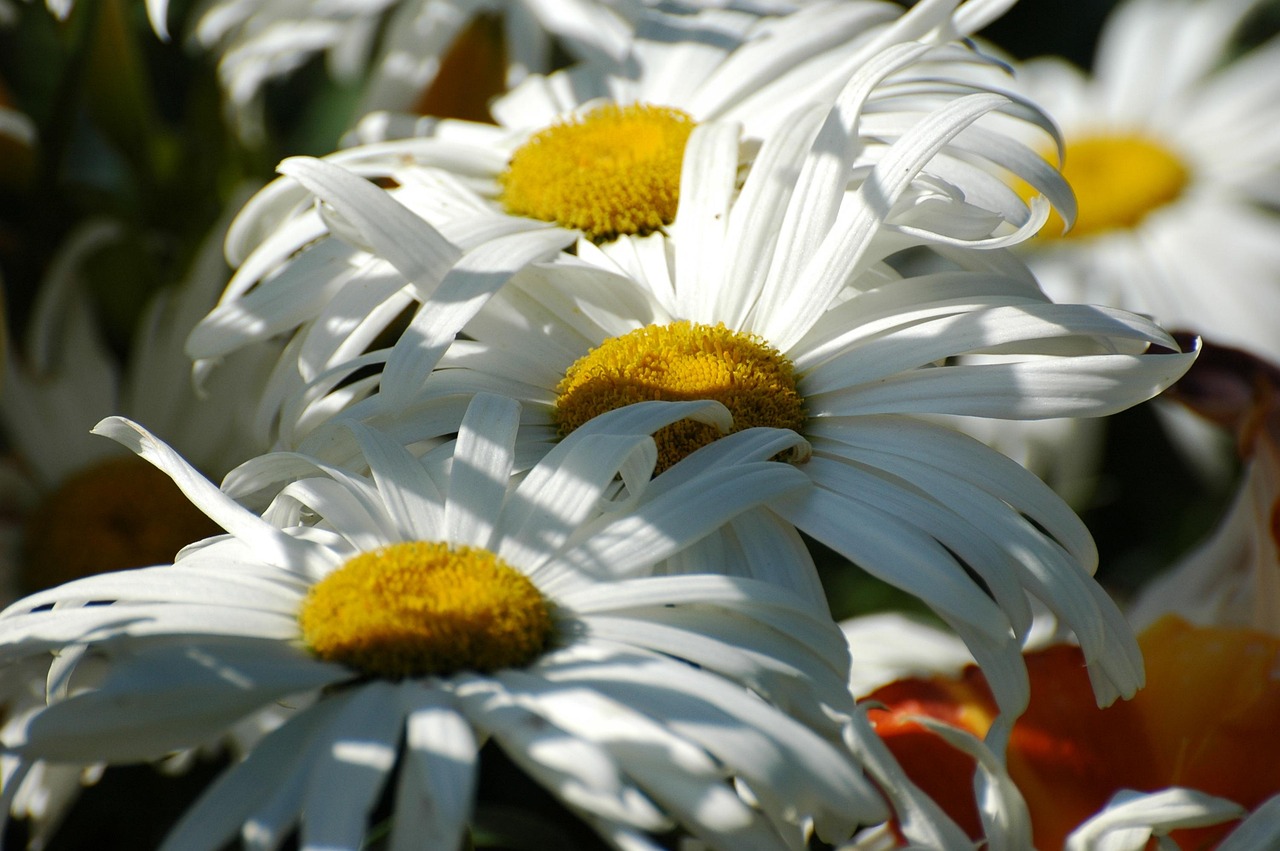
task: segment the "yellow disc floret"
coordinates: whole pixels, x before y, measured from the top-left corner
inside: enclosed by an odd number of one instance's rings
[[[1131,135],[1105,136],[1084,136],[1067,144],[1062,172],[1078,198],[1078,218],[1066,237],[1087,237],[1108,231],[1134,227],[1153,211],[1175,200],[1185,189],[1190,177],[1188,169],[1181,159],[1166,147],[1148,139]],[[1058,238],[1063,236],[1063,221],[1054,213],[1041,233],[1042,238]]]
[[[305,643],[322,659],[343,664],[368,675],[391,679],[448,674],[465,670],[486,672],[529,664],[549,647],[553,630],[552,606],[526,576],[486,550],[436,542],[410,541],[357,555],[312,587],[300,610],[299,621]]]
[[[595,241],[606,241],[622,234],[646,234],[669,224],[676,214],[684,149],[695,123],[690,116],[676,109],[640,104],[621,106],[611,104],[555,125],[532,136],[514,155],[507,170],[500,176],[503,203],[508,212],[580,229]]]
[[[71,475],[27,517],[23,536],[22,583],[25,591],[34,591],[93,574],[170,562],[183,546],[220,532],[216,524],[190,503],[166,474],[135,455],[110,458]]]
[[[681,321],[661,326],[647,326],[606,341],[570,366],[558,387],[555,416],[562,437],[602,413],[644,400],[686,401],[711,399],[726,405],[733,417],[735,430],[763,426],[801,430],[805,420],[803,400],[797,391],[791,361],[756,337],[727,329],[724,325],[711,326]],[[713,425],[684,420],[663,428],[654,435],[659,451],[658,473],[696,449],[717,439],[721,435]]]

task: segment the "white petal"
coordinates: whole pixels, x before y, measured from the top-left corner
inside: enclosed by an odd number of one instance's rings
[[[757,333],[784,352],[807,332],[834,297],[859,270],[872,237],[888,214],[890,207],[929,159],[968,124],[1008,101],[999,95],[971,95],[954,101],[936,111],[910,134],[899,139],[884,156],[848,203],[841,210],[833,227],[796,275],[808,283],[809,298],[787,300],[774,315],[768,317]]]
[[[573,240],[572,234],[561,229],[548,227],[540,229],[524,231],[496,238],[468,251],[449,271],[396,342],[381,382],[386,406],[394,408],[407,402],[420,389],[448,346],[463,327],[483,306],[488,298],[520,270],[537,261],[549,259]]]
[[[568,805],[605,818],[646,830],[661,831],[669,828],[671,822],[620,770],[612,756],[602,747],[588,739],[570,734],[541,715],[536,704],[528,705],[497,680],[474,680],[468,677],[457,687],[458,699],[473,722],[501,745],[505,753],[531,777]]]
[[[667,725],[671,730],[700,744],[746,781],[758,798],[776,789],[774,803],[792,814],[839,813],[849,827],[856,823],[875,821],[885,816],[878,797],[847,756],[809,729],[758,698],[752,698],[734,683],[689,666],[620,656],[614,664],[568,667],[556,672],[557,681],[582,683]]]
[[[401,690],[407,716],[405,736],[406,756],[399,780],[392,833],[392,851],[411,851],[422,848],[458,848],[470,820],[477,777],[479,745],[471,726],[460,714],[447,695],[437,690],[407,683]]]
[[[1189,789],[1175,787],[1158,792],[1144,794],[1130,790],[1117,791],[1102,811],[1074,830],[1067,838],[1063,851],[1139,851],[1145,847],[1154,832],[1164,833],[1177,828],[1209,825],[1236,818],[1243,814],[1243,808],[1233,802]]]
[[[364,459],[368,462],[381,501],[401,540],[433,541],[441,536],[445,525],[442,507],[444,500],[433,480],[422,468],[417,459],[399,443],[355,420],[346,420],[343,424],[353,432]]]
[[[741,128],[734,124],[701,124],[694,129],[686,146],[676,218],[669,228],[673,240],[687,249],[676,253],[676,306],[680,315],[696,322],[715,322],[714,307],[716,288],[714,282],[721,281],[727,223],[735,187],[738,165],[738,140]]]
[[[565,448],[536,466],[512,493],[502,520],[496,552],[504,559],[533,568],[540,567],[561,550],[566,540],[589,519],[599,514],[604,497],[621,469],[634,460],[644,476],[651,475],[657,455],[652,439],[646,435],[588,434],[561,443]]]
[[[1251,851],[1280,844],[1280,794],[1270,798],[1254,810],[1218,847],[1217,851]]]
[[[277,790],[289,784],[297,784],[309,773],[306,769],[316,755],[307,745],[317,729],[326,725],[337,703],[330,700],[316,705],[293,717],[254,746],[243,760],[223,772],[186,813],[167,835],[160,851],[185,851],[203,848],[220,849],[243,828],[248,835],[254,832],[250,817],[262,803],[264,790]]]
[[[916,848],[945,849],[972,848],[972,843],[962,829],[927,795],[917,787],[899,765],[888,748],[867,719],[865,704],[854,715],[846,731],[846,740],[858,761],[885,792],[894,810],[895,820],[904,837]]]
[[[771,832],[725,782],[716,764],[699,748],[667,729],[662,718],[652,719],[589,688],[564,688],[514,670],[503,674],[504,683],[533,696],[538,713],[577,736],[601,744],[617,759],[622,769],[696,837],[711,838],[717,847],[748,848],[773,848],[777,844],[768,838]]]
[[[989,848],[993,851],[1021,851],[1032,846],[1032,825],[1025,801],[1004,765],[1004,760],[970,733],[930,718],[921,716],[913,719],[946,741],[953,747],[973,757],[978,764],[974,779],[975,793]]]
[[[303,157],[291,157],[280,164],[278,171],[297,180],[320,199],[329,204],[348,222],[358,230],[365,244],[372,246],[377,255],[390,262],[407,280],[417,287],[422,297],[428,295],[460,255],[458,248],[451,244],[434,228],[395,200],[384,190],[340,167],[318,159]]]
[[[156,653],[145,648],[113,661],[106,681],[90,691],[81,692],[52,705],[27,721],[21,730],[11,730],[11,745],[20,752],[51,759],[85,763],[99,760],[125,762],[156,758],[169,751],[194,746],[221,732],[251,712],[280,697],[329,684],[347,672],[312,660],[280,642],[239,639],[220,643],[207,642],[182,648],[160,647]]]
[[[505,501],[513,470],[515,441],[519,423],[520,405],[512,399],[481,393],[473,399],[460,426],[450,475],[449,492],[444,514],[444,534],[447,541],[479,547],[490,547],[496,520]]]
[[[557,557],[560,562],[597,575],[620,577],[654,564],[714,531],[733,517],[752,508],[769,504],[783,495],[808,487],[809,479],[794,467],[774,462],[756,462],[710,472],[696,480],[644,501],[622,518],[607,517],[581,527],[574,541]]]
[[[310,548],[271,526],[227,497],[168,446],[138,425],[120,417],[109,417],[98,424],[93,431],[115,439],[169,475],[188,499],[228,532],[250,544],[260,552],[264,561],[283,566],[302,565],[307,561]]]
[[[303,812],[300,842],[304,849],[358,849],[368,831],[368,817],[376,804],[379,793],[396,763],[398,743],[403,729],[403,713],[395,684],[376,681],[361,685],[334,717],[328,730],[329,747],[318,754],[310,775],[302,806]]]

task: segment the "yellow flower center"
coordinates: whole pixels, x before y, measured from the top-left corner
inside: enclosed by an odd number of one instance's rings
[[[1190,175],[1187,167],[1179,157],[1162,145],[1140,136],[1088,136],[1067,144],[1062,172],[1077,196],[1078,218],[1066,237],[1088,237],[1107,231],[1134,227],[1153,211],[1175,200],[1187,185]],[[1040,237],[1052,239],[1062,237],[1063,220],[1054,212]]]
[[[167,475],[142,459],[132,455],[108,459],[72,475],[26,518],[23,540],[23,589],[30,592],[93,574],[170,562],[183,546],[219,532],[217,525],[190,503]]]
[[[644,400],[686,401],[711,399],[726,405],[733,417],[735,431],[764,425],[801,431],[805,420],[803,400],[796,388],[792,365],[786,357],[756,337],[727,329],[724,325],[711,326],[681,321],[663,326],[647,326],[606,341],[570,366],[558,387],[555,418],[562,437],[602,413]],[[713,425],[683,419],[655,433],[659,454],[656,472],[661,472],[698,448],[721,436]]]
[[[384,678],[443,675],[465,670],[487,672],[529,664],[549,647],[554,626],[550,603],[527,577],[486,550],[413,540],[357,555],[312,587],[299,612],[299,622],[305,642],[321,659],[346,665],[363,673]]]
[[[503,203],[508,212],[579,229],[599,243],[624,234],[646,234],[669,224],[676,214],[684,149],[695,122],[680,110],[640,104],[626,106],[605,105],[584,116],[569,119],[533,135],[514,155],[507,170],[500,177]]]

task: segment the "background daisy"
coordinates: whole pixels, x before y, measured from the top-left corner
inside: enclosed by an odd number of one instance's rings
[[[202,390],[195,387],[181,347],[191,326],[206,312],[230,274],[219,252],[221,230],[211,236],[182,283],[155,296],[135,333],[129,364],[122,366],[106,340],[83,279],[85,269],[125,236],[121,224],[104,220],[84,224],[71,238],[44,282],[21,352],[7,351],[0,420],[8,452],[0,467],[0,509],[3,513],[0,592],[6,601],[85,575],[170,561],[181,548],[216,531],[216,526],[190,507],[164,475],[89,430],[101,417],[121,412],[144,417],[211,475],[221,475],[256,451],[239,398],[263,382],[269,361],[258,360],[263,352],[244,352]],[[14,816],[29,820],[29,847],[41,848],[84,782],[96,782],[102,768],[70,764],[21,764],[7,754],[0,762],[5,782],[2,803]],[[6,720],[45,702],[43,675],[10,671],[3,686]]]
[[[1073,228],[1063,235],[1060,222],[1052,222],[1025,247],[1027,261],[1053,298],[1116,305],[1152,315],[1168,327],[1192,330],[1212,342],[1242,348],[1274,361],[1280,356],[1280,219],[1273,210],[1280,201],[1280,148],[1271,129],[1280,119],[1280,44],[1272,40],[1238,56],[1231,49],[1242,21],[1261,3],[1211,0],[1128,0],[1115,9],[1099,39],[1092,71],[1087,73],[1065,61],[1048,56],[1016,65],[1018,89],[1055,116],[1066,141],[1064,173],[1077,195],[1080,214]]]

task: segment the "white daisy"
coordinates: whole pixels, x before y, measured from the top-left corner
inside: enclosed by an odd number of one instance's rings
[[[250,437],[249,419],[240,399],[260,392],[272,359],[269,349],[241,353],[201,389],[194,386],[182,347],[189,330],[208,309],[229,274],[217,248],[223,231],[215,230],[194,261],[184,282],[155,296],[138,322],[128,363],[122,368],[104,340],[82,281],[84,265],[124,235],[118,223],[100,220],[84,224],[69,238],[40,288],[21,352],[8,352],[0,410],[0,423],[13,458],[1,469],[6,512],[23,519],[31,533],[18,532],[19,540],[5,555],[6,599],[91,572],[169,561],[182,546],[213,531],[196,513],[189,514],[167,481],[114,444],[89,433],[94,424],[107,415],[123,414],[146,422],[210,474],[220,476],[261,449]]]
[[[416,268],[413,287],[394,286],[398,274],[357,237],[354,249],[326,239],[332,229],[350,239],[333,218],[311,209],[312,196],[293,180],[276,181],[245,208],[228,238],[228,257],[240,268],[216,311],[195,331],[187,351],[195,359],[216,358],[250,343],[295,328],[296,377],[306,381],[359,352],[407,306],[430,291],[464,251],[464,264],[513,272],[529,262],[544,260],[585,232],[600,241],[622,232],[661,232],[676,210],[685,140],[696,121],[724,118],[744,121],[744,161],[749,160],[761,134],[775,130],[812,100],[829,100],[847,84],[855,90],[845,101],[865,165],[933,109],[984,86],[963,81],[969,66],[986,67],[982,57],[946,39],[986,20],[994,5],[925,4],[906,13],[887,3],[820,4],[777,20],[723,11],[656,18],[634,40],[637,69],[623,74],[591,63],[531,80],[493,105],[501,125],[429,120],[414,128],[365,124],[369,134],[379,139],[415,128],[423,136],[360,146],[326,158],[359,174],[393,183],[396,197],[448,236],[431,263]],[[1040,220],[1005,183],[1006,168],[1041,188],[1057,206],[1070,210],[1071,200],[1059,176],[1032,150],[983,125],[988,116],[977,116],[928,166],[930,178],[954,184],[981,215],[915,220],[915,227],[941,230],[947,239],[977,240],[1008,231],[1008,223],[1034,230]],[[1052,135],[1048,118],[1024,105],[1007,99],[998,107]],[[560,235],[524,233],[537,227],[528,217],[561,223]],[[590,168],[563,168],[577,163],[588,149],[594,153]],[[544,253],[533,253],[529,240],[539,241]]]
[[[218,252],[219,231],[200,250],[183,283],[154,297],[138,326],[128,364],[123,370],[103,340],[81,278],[86,265],[124,234],[118,223],[99,220],[86,223],[73,232],[41,285],[22,352],[7,351],[0,422],[10,453],[0,467],[3,548],[0,552],[0,596],[7,604],[21,595],[95,572],[143,566],[171,560],[182,547],[217,530],[205,516],[191,508],[163,474],[89,430],[102,417],[120,412],[145,419],[211,474],[220,475],[255,452],[241,400],[266,378],[269,351],[242,352],[200,393],[193,385],[181,346],[190,328],[208,309],[230,273]],[[29,819],[32,848],[46,840],[84,781],[93,782],[101,772],[97,766],[22,764],[9,755],[0,758],[4,804],[14,816]],[[10,672],[0,691],[10,714],[44,702],[43,676],[26,677]]]
[[[386,363],[377,393],[346,407],[341,415],[397,424],[404,439],[430,439],[435,425],[415,412],[425,399],[485,389],[524,400],[533,452],[606,410],[642,398],[716,398],[730,406],[737,427],[764,425],[794,429],[814,445],[813,457],[799,468],[818,486],[769,505],[778,516],[752,522],[788,521],[873,574],[921,598],[962,635],[987,670],[1010,719],[1026,704],[1026,682],[1017,644],[1031,626],[1027,594],[1040,599],[1080,636],[1102,701],[1130,693],[1141,683],[1141,661],[1124,620],[1091,576],[1097,557],[1090,536],[1073,513],[1039,481],[1005,457],[915,415],[950,414],[1010,418],[1103,415],[1150,397],[1186,370],[1195,354],[1143,355],[1149,345],[1176,347],[1162,330],[1141,318],[1113,310],[1049,303],[1023,266],[1006,253],[939,248],[950,270],[911,276],[894,270],[901,250],[925,240],[915,222],[963,221],[970,212],[935,183],[913,184],[912,179],[937,148],[1003,99],[980,95],[955,102],[907,134],[867,170],[854,171],[858,152],[843,121],[857,110],[811,110],[764,144],[739,192],[737,128],[709,122],[691,135],[679,212],[667,239],[622,237],[601,247],[580,241],[578,267],[529,268],[484,303],[454,346],[438,330],[457,298],[430,298],[395,347],[370,353],[356,364]],[[340,215],[374,224],[407,215],[390,197],[322,162],[292,163],[290,170]],[[352,395],[326,393],[338,380],[328,376],[283,406],[314,422],[348,405]],[[717,435],[684,426],[658,436],[664,466]],[[315,429],[302,445],[345,462],[330,425]],[[361,237],[368,244],[387,243],[386,237],[368,229]],[[386,248],[404,256],[403,237]],[[853,192],[843,175],[862,176]]]
[[[244,136],[254,138],[262,133],[262,93],[266,83],[287,75],[322,53],[331,76],[343,84],[361,86],[357,116],[374,109],[418,110],[469,117],[483,117],[485,100],[522,81],[527,75],[552,70],[561,50],[572,60],[592,59],[616,65],[626,63],[635,24],[656,0],[374,0],[362,3],[334,3],[321,0],[217,0],[206,4],[190,27],[192,41],[218,56],[218,74],[232,114]],[[790,11],[791,3],[756,4],[753,12]],[[150,0],[163,20],[169,0]]]
[[[1280,197],[1280,137],[1273,130],[1280,122],[1280,40],[1273,40],[1238,57],[1230,54],[1231,38],[1243,18],[1260,5],[1256,0],[1129,0],[1117,7],[1102,32],[1091,75],[1057,58],[1036,59],[1015,69],[1020,89],[1059,121],[1066,143],[1064,172],[1077,194],[1079,216],[1073,229],[1060,236],[1061,222],[1050,223],[1036,240],[1025,243],[1026,257],[1047,292],[1056,299],[1107,304],[1154,315],[1165,327],[1190,329],[1212,342],[1244,348],[1274,361],[1280,360],[1280,218],[1273,210]]]
[[[418,458],[377,431],[351,424],[370,475],[353,474],[295,453],[264,457],[248,463],[245,475],[261,483],[287,482],[261,518],[233,501],[140,427],[115,417],[97,427],[160,467],[229,534],[191,546],[171,565],[93,577],[27,598],[0,615],[0,656],[13,663],[58,650],[48,678],[52,704],[10,725],[7,744],[21,756],[138,761],[187,745],[271,702],[303,696],[304,706],[218,781],[169,836],[167,849],[220,848],[237,833],[254,847],[273,847],[299,824],[302,848],[358,848],[383,785],[396,775],[392,847],[456,848],[468,827],[480,744],[488,739],[616,846],[656,849],[646,835],[678,826],[718,849],[784,848],[810,820],[829,839],[884,816],[883,804],[839,745],[838,720],[851,707],[843,683],[845,659],[839,629],[775,587],[722,575],[651,577],[651,568],[750,506],[804,486],[804,476],[766,458],[799,438],[762,429],[733,436],[741,464],[691,462],[651,480],[658,451],[646,429],[689,413],[724,426],[728,415],[714,404],[634,407],[566,440],[518,481],[511,478],[519,412],[513,401],[486,395],[472,401],[455,441]]]
[[[840,4],[781,0],[692,0],[667,4],[649,0],[380,0],[359,4],[298,0],[266,3],[259,0],[222,0],[208,4],[192,27],[194,41],[219,55],[219,75],[238,123],[249,137],[261,132],[261,93],[265,82],[290,73],[321,52],[334,78],[361,86],[357,115],[380,109],[477,118],[486,117],[485,100],[519,83],[530,74],[552,71],[561,50],[571,60],[594,61],[622,69],[635,65],[631,38],[650,21],[655,8],[684,17],[711,6],[716,38],[727,38],[753,19],[790,13],[801,7],[835,6]],[[974,4],[956,20],[969,33],[1002,13],[1012,0]],[[862,18],[884,20],[901,14],[901,9],[879,0],[860,0]],[[682,41],[710,34],[693,23],[684,27]],[[839,33],[818,33],[819,42]]]
[[[633,20],[645,4],[637,0],[375,0],[363,3],[327,3],[320,0],[219,0],[205,5],[191,27],[193,40],[219,56],[218,74],[234,111],[243,119],[254,120],[246,111],[257,106],[265,82],[289,74],[318,54],[325,54],[329,71],[336,79],[349,83],[363,80],[373,103],[405,109],[423,95],[450,61],[450,50],[471,41],[493,41],[484,57],[495,67],[479,69],[473,56],[470,71],[484,78],[495,76],[503,88],[529,73],[549,70],[557,45],[576,58],[592,57],[624,60]],[[465,84],[467,80],[455,76],[448,84]]]

